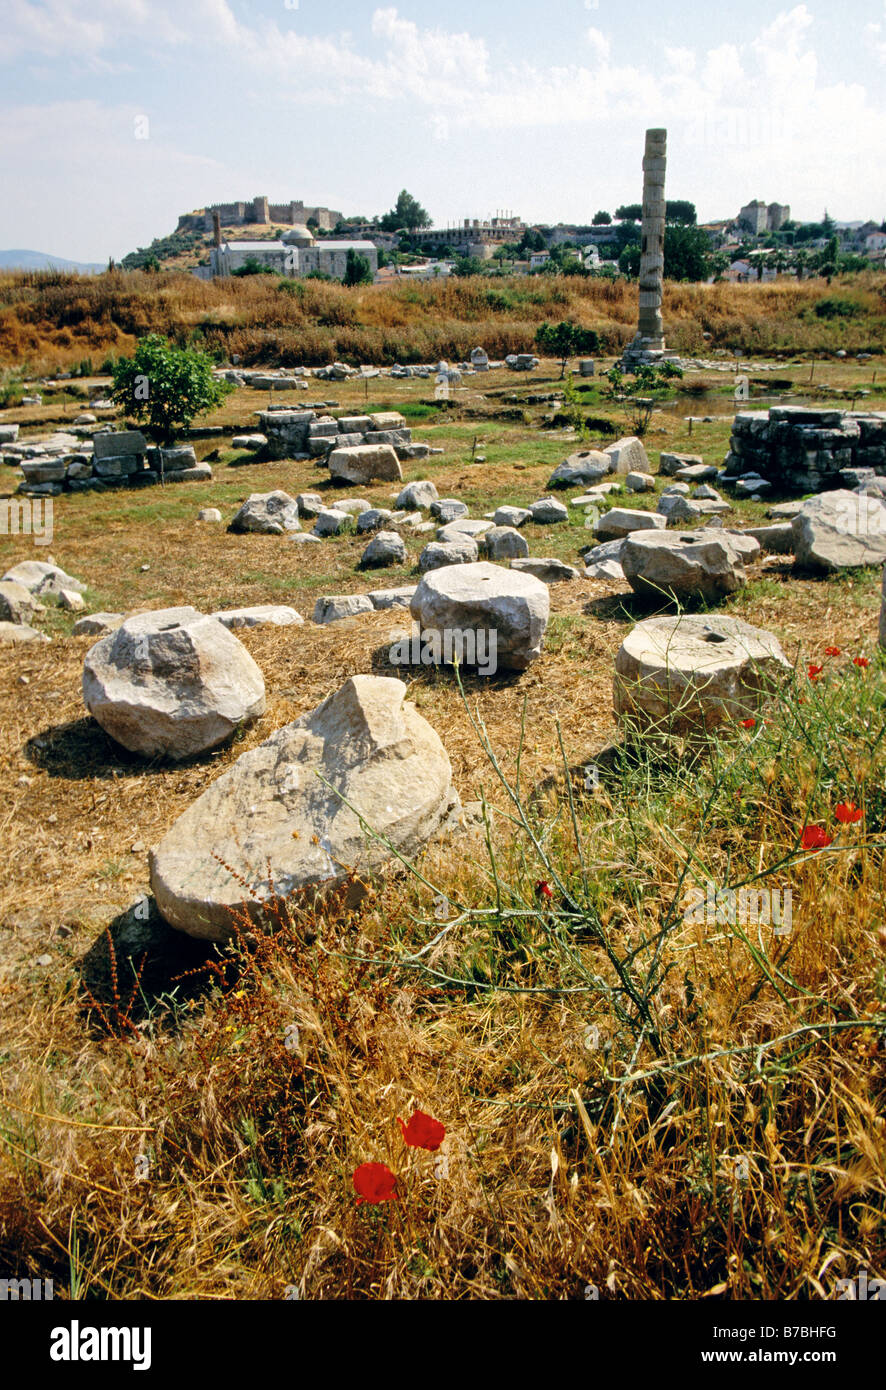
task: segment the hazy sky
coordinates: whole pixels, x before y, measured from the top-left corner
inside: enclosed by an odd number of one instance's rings
[[[4,195],[0,208],[0,248],[31,248],[80,260],[103,261],[172,231],[179,213],[205,204],[267,194],[274,202],[294,198],[368,215],[388,209],[404,185],[427,207],[436,224],[511,208],[530,221],[590,221],[595,211],[640,198],[643,132],[651,124],[669,128],[667,195],[696,201],[701,219],[731,216],[751,197],[790,203],[795,216],[818,219],[825,206],[838,219],[886,218],[886,5],[883,0],[814,0],[794,5],[763,0],[481,0],[403,0],[395,5],[362,0],[3,0],[0,27],[0,163]]]

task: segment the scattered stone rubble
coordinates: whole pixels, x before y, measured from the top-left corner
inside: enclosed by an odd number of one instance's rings
[[[6,463],[20,466],[24,478],[17,491],[29,496],[53,496],[68,492],[150,486],[162,482],[211,481],[213,471],[208,464],[198,463],[192,445],[163,448],[149,445],[144,435],[138,430],[114,431],[107,427],[95,429],[86,424],[42,437],[14,438],[0,444],[0,457]]]

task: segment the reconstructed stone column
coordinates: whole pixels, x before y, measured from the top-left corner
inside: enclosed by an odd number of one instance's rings
[[[664,241],[666,216],[665,183],[667,133],[665,129],[651,129],[646,132],[643,166],[644,176],[641,231],[642,237],[639,283],[639,313],[637,334],[622,356],[628,368],[644,362],[653,362],[676,354],[666,352],[661,309],[664,262]]]
[[[651,129],[646,132],[645,150],[643,163],[644,179],[642,213],[642,239],[639,281],[639,300],[638,345],[652,351],[664,350],[663,323],[661,311],[664,259],[666,143],[667,135],[666,129]]]

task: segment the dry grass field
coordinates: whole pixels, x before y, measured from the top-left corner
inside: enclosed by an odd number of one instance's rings
[[[71,636],[72,615],[48,611],[49,645],[4,650],[0,686],[0,1268],[54,1279],[58,1298],[585,1299],[783,1299],[831,1299],[837,1278],[886,1272],[886,883],[886,665],[876,646],[880,575],[867,570],[820,581],[796,574],[789,558],[764,557],[723,610],[776,633],[796,671],[758,726],[725,730],[700,757],[622,746],[612,711],[613,658],[633,622],[649,613],[622,583],[588,580],[554,585],[544,655],[527,672],[489,678],[391,667],[388,652],[397,617],[381,612],[320,628],[309,621],[316,597],[412,583],[423,537],[407,537],[408,565],[366,576],[356,568],[365,541],[352,536],[308,546],[196,523],[200,506],[219,506],[226,523],[250,492],[331,491],[321,468],[306,462],[254,463],[218,438],[196,442],[201,458],[218,451],[212,483],[56,498],[53,559],[87,584],[89,608],[126,611],[190,604],[201,610],[281,601],[297,608],[305,626],[240,631],[268,686],[267,713],[222,749],[182,764],[145,763],[116,746],[83,710],[79,678],[91,639]],[[443,739],[467,815],[410,870],[395,864],[356,911],[280,903],[275,934],[208,949],[151,920],[133,954],[131,905],[148,891],[147,851],[222,769],[359,672],[406,676],[410,699]],[[46,333],[50,288],[0,286],[0,353],[61,363],[128,347],[143,328],[200,328],[207,342],[257,361],[264,332],[278,361],[323,360],[327,343],[373,360],[522,348],[535,311],[522,304],[506,324],[481,299],[494,291],[472,283],[356,295],[318,284],[301,300],[264,285],[211,286],[159,276],[84,285],[81,319]],[[307,394],[348,408],[405,409],[415,436],[445,451],[403,469],[468,502],[472,516],[544,495],[551,470],[576,444],[524,396],[558,389],[553,362],[528,381],[494,372],[442,411],[428,382],[316,383]],[[739,341],[755,355],[779,349],[782,324],[805,326],[816,350],[821,320],[801,318],[823,285],[668,290],[676,345],[695,351]],[[685,450],[720,463],[728,443],[730,379],[706,374],[654,420],[645,447]],[[690,885],[790,888],[793,929],[684,919]],[[779,389],[886,406],[870,363],[779,365]],[[628,290],[564,284],[556,315],[599,326],[616,346],[634,320]],[[531,552],[577,562],[591,540],[580,515],[563,526],[525,528]],[[391,1166],[398,1200],[357,1205],[351,1174],[366,1161]],[[406,1147],[396,1122],[419,1108],[446,1126],[441,1150]],[[267,397],[237,390],[213,419],[230,433],[253,424]],[[75,406],[47,393],[43,406],[6,412],[31,429],[71,417]],[[312,317],[351,302],[366,323],[303,329],[279,307]],[[627,424],[592,386],[583,401],[619,435]],[[27,537],[0,538],[2,567],[36,555]],[[828,828],[828,846],[805,850],[800,834],[809,823]],[[393,487],[376,483],[353,493],[387,506]],[[862,277],[855,283],[873,315],[879,291]],[[583,770],[610,744],[593,790]],[[744,501],[735,516],[762,519],[767,505]],[[851,801],[864,816],[843,824],[835,809]],[[883,325],[868,317],[865,345],[882,341]],[[756,328],[742,338],[752,294]],[[685,415],[715,415],[689,431]]]
[[[633,335],[637,316],[636,283],[555,276],[451,279],[443,283],[407,283],[350,289],[338,284],[263,276],[204,282],[183,273],[116,272],[86,278],[51,272],[0,274],[0,361],[12,368],[26,363],[38,375],[92,359],[97,368],[106,357],[130,353],[138,336],[153,330],[251,364],[315,365],[336,359],[385,364],[464,359],[479,342],[494,357],[532,349],[536,329],[545,320],[571,319],[598,333],[601,352],[618,353]],[[667,284],[667,342],[680,352],[706,356],[711,350],[739,348],[747,354],[786,356],[812,352],[882,352],[886,344],[886,276],[870,272],[835,278],[830,286],[821,278],[800,282],[784,277],[768,285]]]

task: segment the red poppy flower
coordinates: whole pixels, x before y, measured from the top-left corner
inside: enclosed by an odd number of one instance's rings
[[[838,821],[844,824],[855,823],[862,819],[864,814],[862,810],[850,801],[845,803],[839,803],[835,808],[835,815]]]
[[[550,899],[554,896],[553,891],[547,881],[542,880],[537,882],[535,886],[535,891],[537,896]]]
[[[400,1127],[404,1142],[410,1147],[423,1148],[433,1153],[439,1148],[446,1134],[444,1126],[438,1121],[421,1110],[415,1110],[406,1125],[398,1116],[397,1121]]]
[[[840,649],[835,646],[829,646],[825,648],[825,655],[832,657],[838,657],[841,653]]]
[[[805,850],[820,849],[826,847],[832,843],[832,837],[820,825],[809,825],[804,828],[801,837],[801,845]]]
[[[747,718],[740,721],[741,727],[746,729],[750,729],[754,728],[756,724],[756,720],[753,718]]]
[[[378,1204],[391,1200],[396,1200],[397,1194],[395,1190],[396,1178],[387,1165],[378,1163],[366,1163],[361,1165],[354,1171],[352,1179],[353,1186],[358,1195],[357,1205],[363,1202]]]
[[[861,668],[867,668],[869,665],[869,658],[859,656],[854,658],[852,663]]]
[[[809,679],[815,681],[821,674],[824,668],[820,665],[810,664],[808,667],[808,675]]]

